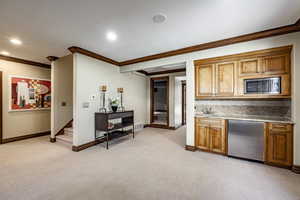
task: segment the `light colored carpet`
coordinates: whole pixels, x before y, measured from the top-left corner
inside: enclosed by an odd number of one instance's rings
[[[300,200],[300,176],[287,170],[202,152],[190,152],[184,150],[185,138],[185,128],[181,128],[175,131],[148,128],[138,134],[134,140],[130,139],[120,140],[111,145],[110,149],[106,150],[102,144],[77,153],[73,152],[61,144],[48,142],[48,137],[42,137],[8,144],[0,145],[0,200],[108,200],[200,200],[216,200],[220,199],[239,200]]]

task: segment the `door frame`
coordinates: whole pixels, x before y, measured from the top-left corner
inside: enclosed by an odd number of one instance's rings
[[[185,125],[186,123],[186,81],[182,81],[182,123],[180,124]]]
[[[3,144],[3,121],[2,123],[3,119],[3,73],[4,72],[0,71],[0,144]]]
[[[169,76],[161,76],[163,77],[158,77],[150,78],[150,127],[161,128],[169,128]],[[154,80],[165,80],[167,81],[166,88],[167,96],[166,94],[167,110],[167,123],[166,125],[156,124],[153,123],[153,119],[154,105],[154,87]]]

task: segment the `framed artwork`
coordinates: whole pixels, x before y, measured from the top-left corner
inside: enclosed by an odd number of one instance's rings
[[[51,109],[51,81],[49,80],[34,78],[23,77],[17,76],[10,76],[9,79],[11,88],[10,89],[11,94],[9,95],[10,99],[9,104],[9,111],[17,111],[36,110]]]

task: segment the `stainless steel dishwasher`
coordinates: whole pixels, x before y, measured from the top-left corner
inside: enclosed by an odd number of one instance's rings
[[[228,155],[232,157],[242,158],[252,160],[259,161],[263,161],[264,145],[264,123],[260,122],[240,120],[228,120]]]

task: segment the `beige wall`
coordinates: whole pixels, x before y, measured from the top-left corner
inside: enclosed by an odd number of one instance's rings
[[[106,96],[107,98],[112,97],[117,97],[117,88],[124,87],[124,105],[126,110],[134,110],[135,118],[134,116],[135,124],[145,124],[146,120],[147,87],[146,86],[147,82],[145,77],[131,73],[119,73],[119,67],[77,53],[74,56],[74,116],[73,114],[74,122],[74,134],[73,142],[76,146],[84,144],[89,142],[94,141],[94,113],[99,111],[100,105],[100,93],[99,89],[101,85],[107,85],[108,90]],[[89,103],[89,108],[83,108],[83,103]],[[92,95],[96,95],[96,99],[92,100]]]
[[[12,75],[28,77],[46,79],[50,79],[51,74],[50,69],[46,69],[34,66],[27,65],[8,61],[0,60],[0,69],[3,73],[3,83],[2,81],[3,94],[3,139],[26,135],[41,132],[50,131],[50,110],[36,111],[22,111],[8,112],[9,108],[8,104],[10,99],[9,94],[10,94],[9,89],[9,76]]]
[[[292,65],[294,73],[293,92],[293,119],[295,123],[294,136],[294,165],[300,165],[300,87],[300,49],[300,32],[277,36],[263,39],[240,43],[201,51],[160,59],[135,64],[122,67],[120,71],[124,72],[133,71],[162,66],[185,62],[186,64],[187,104],[187,130],[186,145],[194,145],[194,108],[195,100],[194,87],[195,83],[194,76],[194,60],[209,58],[240,53],[271,48],[289,45],[293,45],[293,65]]]
[[[52,121],[51,126],[51,137],[54,138],[55,134],[59,132],[66,124],[72,120],[73,116],[73,55],[69,55],[64,57],[60,58],[54,62],[52,62],[52,79],[51,77],[52,83],[52,108],[51,117]],[[62,104],[64,101],[66,104],[64,107]]]

